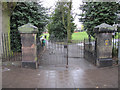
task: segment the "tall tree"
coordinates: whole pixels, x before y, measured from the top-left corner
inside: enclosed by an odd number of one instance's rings
[[[8,36],[4,38],[6,39],[3,39],[8,41],[4,42],[6,41],[3,42],[4,46],[8,46],[9,47],[5,47],[3,48],[4,52],[5,53],[7,53],[4,55],[9,55],[11,53],[10,42],[10,18],[14,9],[16,5],[16,2],[0,2],[1,4],[0,5],[2,5],[2,32],[6,35]]]
[[[38,36],[41,35],[41,34],[44,30],[44,28],[48,22],[48,20],[47,9],[42,6],[41,3],[33,2],[18,2],[15,9],[14,9],[13,13],[11,17],[11,47],[13,51],[21,51],[21,42],[20,35],[18,31],[18,27],[28,23],[32,23],[34,26],[38,27],[39,32],[38,35]]]
[[[73,18],[71,14],[71,7],[72,5],[71,4],[73,3],[69,2],[57,2],[56,6],[55,11],[52,16],[51,21],[51,22],[48,26],[49,33],[50,35],[50,40],[51,38],[54,39],[52,38],[59,39],[67,39],[67,35],[68,36],[70,41],[71,37],[71,36],[76,26],[75,25],[73,22],[74,19]]]
[[[80,22],[82,21],[84,25],[84,29],[87,30],[87,33],[92,36],[94,37],[94,33],[93,31],[94,27],[101,24],[102,23],[106,23],[111,25],[115,24],[113,23],[116,22],[116,16],[117,18],[116,14],[118,5],[118,3],[114,2],[86,2],[81,6],[80,7],[81,10],[82,8],[83,14],[79,15],[83,17],[81,19],[80,17]]]

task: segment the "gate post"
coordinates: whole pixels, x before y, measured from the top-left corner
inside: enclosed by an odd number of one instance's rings
[[[120,24],[118,24],[118,65],[120,65]]]
[[[37,52],[36,39],[36,35],[38,31],[38,28],[29,23],[27,24],[22,26],[18,28],[19,31],[21,36],[22,50],[22,67],[24,67],[35,68],[36,70],[37,66]]]
[[[94,28],[95,34],[96,32],[97,44],[96,43],[97,52],[96,50],[97,54],[96,65],[99,67],[103,67],[112,66],[112,32],[114,32],[114,27],[105,23],[104,23],[100,25],[99,25]]]

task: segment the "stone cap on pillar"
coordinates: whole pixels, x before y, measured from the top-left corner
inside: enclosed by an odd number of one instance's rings
[[[94,32],[97,33],[111,33],[115,31],[115,27],[112,26],[108,24],[104,23],[103,23],[99,25],[94,28]]]
[[[34,27],[31,23],[27,23],[29,24],[26,24],[22,26],[18,27],[19,32],[22,33],[26,34],[27,33],[37,33],[38,31],[38,29],[35,25]]]

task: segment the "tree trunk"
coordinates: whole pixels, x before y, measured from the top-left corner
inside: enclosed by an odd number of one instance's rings
[[[68,21],[67,31],[67,35],[68,43],[72,42],[71,41],[71,12],[72,4],[72,0],[70,0],[69,5],[68,12],[68,16],[67,23]]]
[[[1,6],[2,4],[2,33],[6,35],[3,37],[3,40],[2,45],[4,45],[3,51],[6,56],[6,57],[11,54],[10,40],[10,18],[11,14],[15,7],[16,3],[14,2],[8,2],[10,3],[6,2],[2,2]]]

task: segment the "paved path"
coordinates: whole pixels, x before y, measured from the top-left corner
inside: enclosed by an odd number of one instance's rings
[[[76,63],[80,64],[80,66],[76,65],[77,66],[69,66],[69,68],[67,69],[64,67],[49,67],[49,66],[42,68],[37,69],[37,70],[21,68],[16,66],[4,66],[3,69],[3,73],[2,77],[3,88],[117,88],[118,86],[118,69],[117,67],[101,68],[97,68],[92,65],[88,62],[82,59],[81,60],[81,61],[76,60]],[[7,69],[8,68],[10,69]]]
[[[69,57],[69,67],[67,68],[64,66],[54,65],[57,64],[63,64],[65,60],[63,51],[57,49],[61,48],[60,47],[63,48],[63,46],[59,46],[59,48],[54,49],[52,50],[52,46],[50,51],[55,51],[52,53],[51,53],[48,51],[46,51],[43,57],[43,59],[45,60],[41,61],[41,64],[39,68],[35,70],[34,69],[20,68],[20,62],[15,62],[11,64],[6,62],[7,63],[3,65],[3,72],[2,76],[3,78],[2,82],[3,84],[3,88],[117,88],[118,86],[118,67],[117,67],[98,68],[86,60],[85,59],[76,57],[74,50],[78,49],[71,46],[69,46],[70,50],[69,51],[69,55],[72,57]],[[55,58],[56,54],[59,59]],[[61,59],[62,61],[58,63],[57,61],[60,61]],[[71,53],[74,52],[74,54]],[[77,58],[72,58],[75,57]],[[57,45],[56,47],[58,47]],[[49,46],[48,48],[50,48]],[[62,60],[61,58],[62,56]]]

